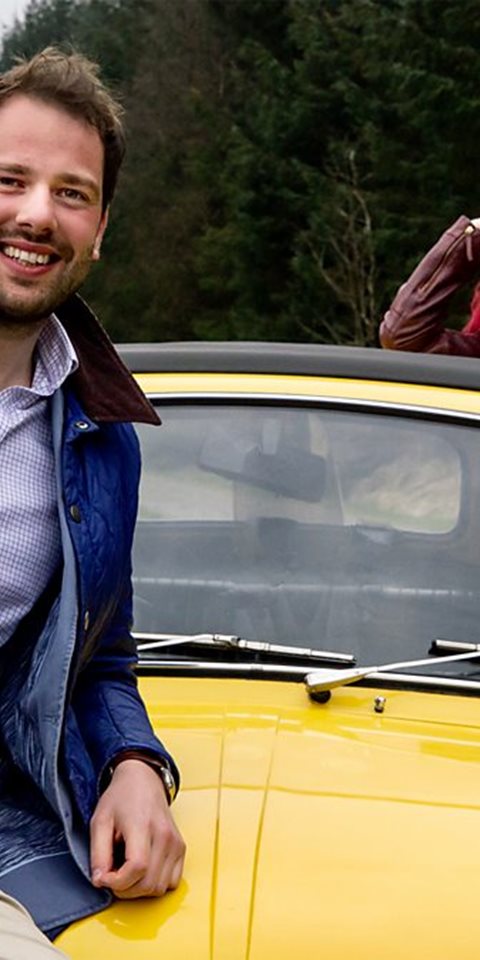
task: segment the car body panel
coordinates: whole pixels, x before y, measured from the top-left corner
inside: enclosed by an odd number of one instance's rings
[[[480,860],[480,704],[478,699],[356,687],[338,688],[327,705],[311,702],[302,684],[257,681],[143,677],[140,684],[155,726],[173,750],[183,772],[183,788],[175,806],[176,819],[188,842],[187,870],[179,890],[158,901],[120,903],[87,922],[75,924],[59,938],[58,945],[75,960],[100,956],[140,960],[159,955],[200,960],[284,960],[300,949],[303,957],[313,960],[324,946],[330,956],[368,958],[385,948],[393,959],[430,955],[447,960],[457,951],[465,960],[478,956],[477,877]],[[374,702],[380,694],[386,697],[384,714],[375,713]]]
[[[231,396],[236,394],[247,395],[251,398],[257,395],[294,398],[299,397],[309,398],[348,399],[385,405],[389,404],[455,411],[459,413],[480,414],[480,392],[469,391],[420,385],[415,386],[389,382],[301,376],[283,376],[251,374],[221,374],[175,373],[151,374],[146,373],[138,376],[139,384],[147,394],[157,396],[186,394]]]
[[[385,953],[391,959],[477,960],[480,940],[477,887],[480,870],[480,696],[446,688],[427,692],[378,679],[335,689],[328,703],[313,702],[302,681],[268,680],[214,676],[219,664],[208,667],[210,651],[191,654],[201,675],[181,676],[159,664],[154,675],[140,675],[140,687],[156,730],[175,756],[182,774],[182,787],[174,806],[174,816],[187,842],[186,872],[178,890],[159,900],[118,902],[102,913],[72,925],[56,942],[71,959],[152,960],[164,955],[169,960],[289,960],[315,960],[324,954],[334,960],[367,960]],[[259,346],[260,364],[281,361],[278,372],[258,371],[255,344],[244,351],[224,345],[213,351],[215,369],[198,370],[210,347],[166,345],[163,365],[163,345],[141,346],[143,370],[158,369],[160,373],[142,372],[136,378],[145,392],[158,402],[159,413],[175,400],[255,402],[259,400],[364,407],[462,422],[480,418],[480,393],[475,390],[476,366],[466,362],[469,389],[461,388],[462,364],[426,357],[427,381],[421,382],[422,357],[411,362],[419,382],[403,382],[401,373],[409,368],[409,357],[396,359],[386,355],[388,374],[381,380],[382,352],[357,351],[359,376],[308,375],[281,371],[289,347]],[[473,478],[466,486],[469,510],[456,530],[436,540],[436,559],[453,544],[461,557],[476,563],[480,513],[475,508],[479,485]],[[393,624],[385,607],[385,629],[393,625],[402,643],[409,621]],[[322,365],[322,347],[298,350],[302,364],[318,353]],[[405,606],[413,602],[409,581],[405,590]],[[436,600],[433,589],[421,611]],[[135,349],[126,351],[135,370]],[[378,380],[368,374],[378,366]],[[227,370],[220,370],[224,351]]]

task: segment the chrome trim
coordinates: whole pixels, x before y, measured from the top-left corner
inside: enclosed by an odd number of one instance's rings
[[[283,677],[296,676],[301,681],[312,669],[311,665],[301,665],[245,663],[231,663],[204,661],[147,659],[141,658],[135,667],[142,670],[146,668],[155,670],[161,667],[164,672],[171,673],[181,669],[193,672],[202,671],[220,675],[227,674],[237,674],[241,677],[250,676],[277,675]]]
[[[298,677],[298,681],[303,681],[308,672],[311,672],[311,665],[305,666],[300,666],[277,664],[229,664],[207,661],[161,660],[156,659],[138,661],[137,669],[148,672],[160,669],[166,674],[174,673],[180,669],[184,672],[190,672],[195,673],[199,671],[207,672],[213,676],[217,675],[234,674],[240,677],[261,677],[265,674],[282,678],[290,676]],[[480,681],[472,681],[439,677],[433,677],[411,674],[387,673],[372,673],[364,680],[358,682],[357,686],[368,687],[372,682],[397,686],[416,686],[461,693],[471,691],[480,694]]]
[[[480,414],[429,406],[398,403],[394,401],[371,400],[360,398],[337,397],[328,395],[313,395],[245,392],[215,392],[203,391],[158,393],[146,391],[149,400],[154,403],[163,400],[169,402],[173,401],[204,400],[212,401],[236,400],[245,400],[249,403],[260,401],[277,401],[315,405],[350,407],[361,407],[368,410],[385,411],[387,414],[393,410],[398,412],[430,417],[445,417],[449,419],[463,420],[476,422],[480,421]]]
[[[403,685],[406,683],[421,687],[440,688],[459,692],[471,690],[480,693],[480,681],[474,681],[449,678],[438,676],[431,676],[410,674],[384,673],[379,672],[370,674],[366,681],[361,682],[365,685],[370,681],[399,685]]]
[[[476,599],[479,595],[477,590],[463,591],[459,589],[402,587],[380,584],[347,585],[335,584],[330,585],[312,581],[308,583],[283,583],[281,589],[282,594],[293,593],[297,595],[302,593],[319,595],[324,594],[332,595],[375,596],[414,597],[461,599]],[[229,588],[240,594],[277,595],[280,589],[275,584],[256,581],[236,581],[229,579],[208,579],[197,577],[146,577],[133,575],[133,585],[169,586],[173,584],[191,587]],[[148,523],[158,522],[139,516],[139,522]],[[346,525],[345,529],[354,525]]]

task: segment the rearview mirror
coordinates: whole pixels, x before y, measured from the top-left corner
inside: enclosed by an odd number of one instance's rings
[[[319,502],[324,494],[326,475],[326,462],[323,456],[312,453],[291,439],[287,439],[280,433],[274,444],[268,443],[268,452],[258,443],[253,442],[252,437],[234,438],[222,427],[214,427],[207,437],[201,449],[198,464],[203,469],[236,481],[254,485],[280,495],[308,502]]]

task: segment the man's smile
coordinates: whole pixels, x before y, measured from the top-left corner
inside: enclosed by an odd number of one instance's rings
[[[18,242],[0,241],[0,254],[3,260],[9,260],[9,265],[16,274],[42,275],[47,272],[53,265],[62,259],[57,252],[50,247],[25,242],[25,241]]]
[[[48,264],[52,260],[51,255],[31,252],[19,248],[14,246],[5,246],[3,249],[3,253],[10,258],[18,260],[22,262],[36,265],[39,264]]]

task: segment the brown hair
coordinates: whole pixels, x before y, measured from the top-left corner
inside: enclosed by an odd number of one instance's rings
[[[125,135],[122,121],[123,109],[99,78],[99,66],[77,52],[65,52],[58,48],[49,46],[29,59],[19,58],[12,68],[0,75],[0,108],[3,101],[18,93],[33,96],[64,109],[68,113],[86,122],[96,129],[104,146],[104,159],[102,205],[104,211],[113,197],[119,171],[125,151]]]

